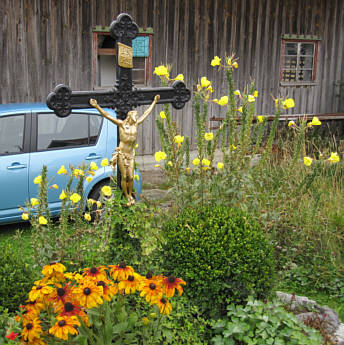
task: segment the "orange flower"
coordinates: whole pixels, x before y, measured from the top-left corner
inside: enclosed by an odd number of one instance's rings
[[[172,309],[172,307],[171,303],[164,297],[157,300],[156,303],[158,306],[161,314],[169,314]]]
[[[105,272],[106,268],[105,266],[101,266],[97,267],[85,268],[84,271],[83,275],[89,277],[89,278],[93,278],[98,281],[101,280],[106,280],[107,278],[107,276]]]
[[[157,281],[154,281],[150,279],[145,279],[145,283],[143,285],[142,290],[140,294],[141,297],[145,296],[146,301],[149,302],[154,301],[162,297],[163,293],[162,290]]]
[[[126,280],[122,280],[118,283],[118,287],[121,292],[127,294],[135,293],[140,288],[140,284],[142,277],[138,274],[134,272],[131,276],[130,274]]]
[[[183,288],[180,286],[181,284],[186,285],[186,282],[183,280],[179,278],[174,277],[174,275],[170,275],[169,277],[165,277],[162,282],[162,284],[166,297],[173,297],[176,289],[177,290],[178,290],[179,295],[181,295],[183,291]]]
[[[53,262],[48,265],[44,266],[42,270],[42,274],[45,276],[52,276],[56,274],[57,273],[63,273],[66,269],[66,268],[63,264],[55,262]]]
[[[85,315],[84,311],[81,308],[77,303],[71,301],[67,301],[69,302],[64,303],[62,307],[58,306],[56,307],[55,312],[59,313],[61,317],[62,316],[66,316],[70,317],[73,316],[77,316],[84,317]]]
[[[111,300],[115,294],[116,295],[118,291],[118,286],[112,282],[108,280],[101,280],[97,282],[97,286],[102,286],[103,288],[103,294],[102,296],[105,301],[111,301]]]
[[[117,265],[109,265],[110,269],[110,273],[112,276],[114,280],[127,280],[129,275],[133,275],[134,271],[134,270],[131,266],[127,266],[125,262],[124,261]]]
[[[37,318],[35,318],[35,319],[31,321],[26,323],[23,328],[23,330],[21,334],[24,340],[29,342],[33,342],[33,339],[38,338],[40,338],[41,332],[42,334],[42,329],[40,325],[40,320]]]
[[[98,306],[98,305],[103,303],[103,301],[101,297],[103,294],[103,287],[101,286],[97,286],[95,282],[91,280],[84,280],[81,284],[76,290],[76,295],[81,305],[87,308],[92,308]]]
[[[69,317],[65,316],[57,316],[57,321],[54,326],[49,329],[49,333],[54,335],[56,337],[64,340],[68,340],[69,334],[73,335],[78,334],[78,331],[73,327],[76,326],[80,326],[80,322],[78,320],[76,316]]]
[[[57,286],[54,290],[50,296],[50,300],[54,303],[55,306],[59,305],[62,307],[68,301],[74,300],[73,299],[73,289],[70,282],[63,287],[59,284]]]
[[[34,301],[38,300],[36,301],[42,302],[46,300],[47,296],[51,294],[53,292],[53,288],[51,286],[47,285],[46,285],[40,281],[36,281],[34,286],[29,293],[29,300]]]

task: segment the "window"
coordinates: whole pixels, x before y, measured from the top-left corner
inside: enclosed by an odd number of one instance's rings
[[[115,40],[110,36],[108,27],[96,27],[93,29],[94,51],[93,63],[94,73],[94,88],[106,88],[114,86],[116,77],[115,58],[116,53],[115,44]],[[150,83],[151,67],[151,55],[152,29],[148,28],[147,30],[140,29],[140,34],[132,41],[133,51],[133,59],[134,67],[132,70],[132,77],[134,85],[147,85]]]
[[[102,116],[75,113],[70,116],[61,119],[51,112],[46,114],[38,114],[37,135],[37,149],[38,151],[50,149],[90,145],[94,145],[96,142],[100,131],[102,120]]]
[[[24,132],[25,118],[23,114],[20,115],[0,117],[0,155],[6,155],[11,154],[20,153],[24,152],[23,145],[24,147]]]
[[[290,36],[285,35],[284,37],[291,37],[287,39],[283,37],[282,42],[282,53],[280,79],[282,85],[288,85],[292,84],[299,85],[311,85],[315,83],[316,79],[316,72],[319,40],[313,39],[305,39],[305,36],[294,36],[297,37],[303,37],[303,39],[294,39]]]

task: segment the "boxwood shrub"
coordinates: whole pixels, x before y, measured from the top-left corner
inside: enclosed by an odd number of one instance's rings
[[[188,208],[175,217],[166,219],[162,225],[162,232],[164,240],[162,246],[164,259],[162,265],[165,274],[173,274],[184,279],[187,283],[184,293],[205,312],[212,316],[223,314],[228,303],[243,303],[250,294],[258,298],[265,298],[270,293],[274,279],[274,258],[272,246],[265,236],[259,224],[246,214],[238,209],[233,209],[223,206],[208,206],[198,209]]]

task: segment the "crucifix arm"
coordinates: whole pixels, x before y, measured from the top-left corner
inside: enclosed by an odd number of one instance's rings
[[[109,115],[105,110],[100,107],[95,99],[90,99],[89,101],[90,105],[97,109],[101,115],[112,122],[118,126],[122,125],[123,121],[121,120],[119,120]]]
[[[138,120],[138,124],[141,124],[148,116],[152,111],[154,107],[157,103],[160,98],[160,95],[156,95],[154,98],[154,100],[150,106],[149,107]]]

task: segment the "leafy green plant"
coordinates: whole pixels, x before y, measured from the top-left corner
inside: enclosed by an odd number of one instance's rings
[[[264,298],[269,294],[274,280],[274,264],[273,251],[260,226],[249,216],[238,209],[233,209],[223,206],[205,206],[199,210],[190,208],[175,216],[169,217],[161,226],[161,233],[163,237],[162,250],[162,268],[166,274],[173,273],[184,276],[189,287],[186,293],[192,303],[197,305],[208,314],[215,314],[223,312],[226,304],[232,302],[239,303],[245,300],[248,295],[254,294],[259,298]]]
[[[232,304],[227,307],[227,318],[218,321],[214,323],[213,328],[217,334],[212,340],[213,344],[218,345],[227,345],[246,344],[251,345],[255,344],[260,345],[270,344],[283,345],[320,345],[324,342],[322,336],[315,330],[301,323],[293,314],[286,311],[279,302],[268,302],[256,301],[251,296],[245,306]]]

